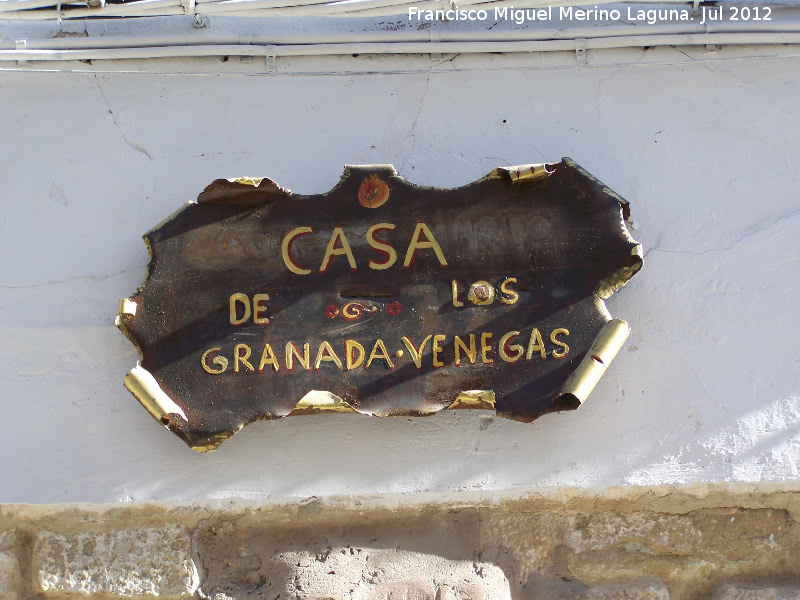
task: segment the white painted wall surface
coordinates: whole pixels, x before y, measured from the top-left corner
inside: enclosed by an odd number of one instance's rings
[[[790,56],[744,60],[703,57],[704,47],[691,60],[668,48],[660,65],[635,64],[644,54],[639,50],[602,55],[606,65],[578,68],[567,61],[541,69],[533,57],[363,59],[358,65],[400,66],[409,73],[370,74],[182,75],[167,74],[0,72],[0,502],[31,502],[290,498],[298,496],[440,490],[800,479],[800,291],[798,239],[800,235],[800,61]],[[144,278],[147,254],[140,235],[195,196],[215,177],[267,176],[298,193],[325,192],[337,182],[343,164],[393,163],[404,177],[418,184],[455,186],[471,182],[497,166],[557,160],[568,155],[631,202],[636,237],[647,251],[643,270],[607,303],[612,314],[632,324],[632,335],[593,395],[578,411],[546,416],[529,425],[495,418],[484,411],[447,411],[435,417],[379,419],[353,415],[323,415],[252,424],[211,454],[196,454],[158,424],[121,385],[138,356],[112,322],[118,300],[132,293]],[[325,72],[338,69],[336,60],[303,61],[301,70]]]

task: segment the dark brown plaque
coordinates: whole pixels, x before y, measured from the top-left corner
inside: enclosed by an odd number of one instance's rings
[[[250,421],[330,410],[376,415],[430,415],[449,408],[493,408],[500,416],[529,422],[549,412],[576,408],[586,397],[627,336],[628,324],[610,318],[603,301],[642,267],[641,249],[625,228],[629,204],[567,158],[556,164],[499,168],[478,181],[457,189],[426,188],[407,183],[388,165],[346,167],[340,183],[326,194],[299,197],[266,179],[216,180],[192,203],[144,236],[151,258],[143,288],[120,303],[116,323],[140,351],[141,360],[126,378],[125,385],[162,423],[197,450],[211,450]]]

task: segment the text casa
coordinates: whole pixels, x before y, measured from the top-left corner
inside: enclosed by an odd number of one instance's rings
[[[374,270],[384,270],[393,266],[398,260],[398,255],[394,247],[379,237],[378,232],[395,229],[397,225],[390,223],[379,223],[370,227],[365,234],[366,242],[375,251],[376,256],[368,261],[367,267]],[[418,222],[407,246],[403,261],[403,267],[408,268],[412,265],[418,251],[425,250],[433,252],[441,267],[447,267],[448,263],[439,244],[430,228],[423,222]],[[320,273],[327,272],[334,258],[340,256],[346,258],[351,270],[357,270],[358,266],[343,228],[337,226],[333,230],[328,244],[318,269]],[[284,263],[288,270],[298,275],[309,275],[314,269],[308,268],[315,265],[300,264],[291,250],[295,244],[302,244],[302,237],[315,231],[310,227],[301,226],[289,230],[282,239],[281,252]]]

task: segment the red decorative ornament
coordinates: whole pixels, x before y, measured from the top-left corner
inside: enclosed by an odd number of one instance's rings
[[[386,313],[391,316],[396,316],[402,313],[403,310],[401,305],[397,300],[388,305],[386,309]]]
[[[376,175],[378,174],[373,174],[370,178],[364,179],[360,186],[357,194],[359,202],[362,206],[369,208],[376,208],[382,205],[388,200],[389,194],[389,186]]]
[[[334,304],[327,306],[325,310],[325,314],[328,318],[332,319],[336,317],[339,313],[339,310]]]
[[[365,312],[376,312],[378,308],[368,303],[356,302],[349,302],[342,307],[341,314],[344,319],[348,321],[352,321],[360,318]]]

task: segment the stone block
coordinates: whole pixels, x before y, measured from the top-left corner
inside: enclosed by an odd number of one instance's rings
[[[198,550],[203,562],[204,580],[201,593],[216,600],[223,600],[224,595],[241,600],[282,597],[309,600],[329,598],[337,600],[511,600],[509,582],[502,569],[491,563],[473,560],[457,560],[430,553],[409,550],[307,543],[303,549],[281,551],[275,544],[277,538],[269,536],[238,536],[222,527],[216,527],[212,535],[201,536]]]
[[[286,591],[304,598],[329,595],[346,600],[510,600],[509,583],[503,571],[495,565],[481,562],[452,560],[440,556],[411,551],[367,548],[333,548],[323,560],[316,559],[312,553],[292,552],[276,555],[273,560],[291,567],[286,582]]]
[[[394,581],[375,586],[373,589],[369,589],[360,596],[365,600],[436,600],[434,588],[431,581],[420,579],[403,579],[405,580]]]
[[[761,585],[744,585],[724,584],[717,589],[712,597],[712,600],[800,600],[800,587],[792,587]]]
[[[16,557],[12,554],[5,552],[0,552],[0,600],[18,600],[20,597],[22,583],[20,575],[20,566]]]
[[[23,584],[21,574],[21,566],[18,559],[17,546],[18,540],[13,531],[0,533],[0,600],[17,600],[23,597]]]
[[[128,597],[153,596],[180,598],[193,595],[199,586],[199,574],[190,553],[190,541],[177,526],[161,528],[143,528],[96,533],[86,531],[66,534],[44,531],[37,536],[34,549],[32,571],[35,584],[45,596],[53,597],[63,594],[76,594]]]
[[[657,578],[645,577],[606,585],[587,586],[575,581],[571,582],[555,581],[547,578],[543,578],[529,583],[529,589],[533,591],[532,599],[541,600],[670,600],[669,590],[665,584]]]
[[[660,582],[646,583],[637,583],[639,582],[603,586],[591,587],[581,594],[570,597],[576,600],[670,600],[670,596],[668,590],[664,584]]]
[[[576,516],[571,519],[571,529],[568,539],[569,546],[577,553],[598,552],[606,552],[610,549],[625,546],[635,547],[650,553],[681,555],[689,554],[693,550],[693,545],[699,536],[691,516],[658,514],[644,512],[633,514],[609,513]]]

